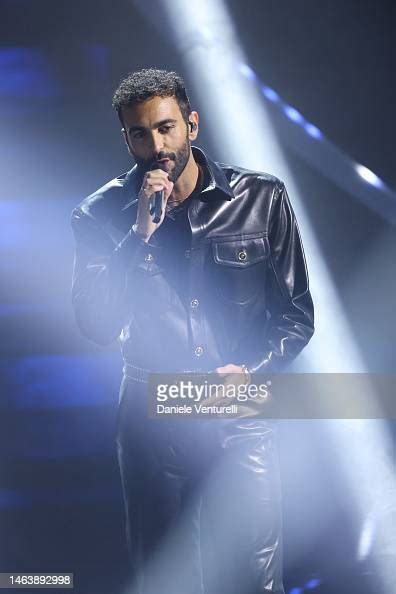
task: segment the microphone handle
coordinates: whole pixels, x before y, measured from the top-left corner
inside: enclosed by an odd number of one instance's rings
[[[164,194],[164,190],[160,190],[162,191],[155,192],[154,203],[150,211],[151,216],[154,223],[158,223],[161,219],[162,211],[162,206]]]

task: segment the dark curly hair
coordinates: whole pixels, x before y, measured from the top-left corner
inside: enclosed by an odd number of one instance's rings
[[[190,101],[187,95],[183,79],[175,72],[152,68],[134,71],[121,81],[113,96],[112,105],[116,111],[121,122],[123,124],[121,108],[136,104],[144,101],[153,97],[175,97],[184,120],[188,123],[188,118],[191,111]]]

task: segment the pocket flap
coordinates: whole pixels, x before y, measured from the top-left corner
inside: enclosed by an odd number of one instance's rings
[[[243,239],[228,241],[213,241],[213,252],[215,262],[219,264],[237,267],[245,267],[259,262],[267,258],[266,244],[263,237],[259,238],[249,239],[243,240]]]

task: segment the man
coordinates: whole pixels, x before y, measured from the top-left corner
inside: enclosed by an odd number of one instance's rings
[[[127,534],[134,575],[134,591],[146,594],[235,594],[282,593],[280,492],[273,429],[250,411],[245,419],[197,421],[148,419],[147,411],[147,383],[150,372],[213,372],[226,382],[245,383],[260,373],[269,374],[282,369],[305,347],[313,332],[313,311],[303,250],[295,217],[282,181],[272,176],[214,162],[192,143],[198,136],[199,113],[192,111],[182,79],[172,72],[148,68],[131,74],[119,84],[112,101],[120,119],[124,140],[137,165],[132,170],[113,180],[87,198],[73,211],[72,224],[77,245],[73,281],[73,303],[80,330],[97,344],[106,345],[119,338],[125,365],[118,412],[118,450],[126,510]],[[153,222],[151,204],[157,192],[162,192],[162,212],[159,222]]]

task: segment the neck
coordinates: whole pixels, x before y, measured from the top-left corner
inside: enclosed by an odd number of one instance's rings
[[[182,173],[174,184],[174,187],[168,201],[171,203],[181,203],[192,193],[196,186],[199,172],[197,164],[194,159],[191,149],[190,150],[190,155],[186,166]]]

